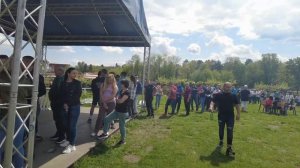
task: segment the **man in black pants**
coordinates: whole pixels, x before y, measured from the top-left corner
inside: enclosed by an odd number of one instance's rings
[[[153,98],[156,92],[154,85],[149,81],[148,80],[145,86],[145,93],[144,91],[145,99],[146,107],[148,115],[146,116],[150,117],[154,117],[154,113],[152,104]]]
[[[216,94],[213,99],[210,108],[211,111],[215,110],[214,109],[214,104],[216,104],[218,109],[218,113],[219,131],[219,135],[220,141],[218,146],[220,149],[223,145],[224,131],[225,125],[226,123],[227,129],[227,146],[226,155],[228,156],[232,156],[232,158],[235,154],[232,149],[233,134],[234,122],[234,108],[235,106],[237,112],[236,119],[237,120],[241,119],[240,118],[240,102],[236,95],[231,94],[231,87],[232,87],[231,83],[227,82],[223,85],[223,91],[219,93]]]
[[[63,96],[61,93],[61,87],[64,80],[64,68],[62,67],[56,66],[54,70],[56,76],[53,81],[48,94],[50,102],[51,102],[51,107],[53,114],[53,118],[55,122],[55,125],[57,130],[55,134],[51,137],[49,138],[59,144],[63,142],[65,139],[64,115],[63,108],[63,102],[62,100]]]

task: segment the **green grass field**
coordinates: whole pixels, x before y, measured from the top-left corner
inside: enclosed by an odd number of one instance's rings
[[[77,162],[73,167],[80,168],[101,168],[99,167],[108,168],[128,167],[139,168],[189,168],[222,167],[252,168],[256,167],[261,168],[300,168],[300,116],[293,116],[290,111],[288,116],[276,116],[258,112],[258,105],[249,105],[249,113],[241,113],[241,120],[235,123],[234,138],[234,149],[236,154],[235,160],[225,156],[225,147],[221,152],[217,152],[216,147],[218,143],[218,135],[217,114],[214,114],[212,121],[210,118],[210,114],[206,112],[202,114],[193,112],[187,118],[185,115],[183,103],[179,114],[168,118],[162,117],[165,99],[163,101],[160,108],[156,113],[155,119],[147,119],[144,112],[136,119],[127,123],[127,144],[120,147],[115,146],[120,137],[119,132],[113,136],[104,143],[99,145],[86,156]]]

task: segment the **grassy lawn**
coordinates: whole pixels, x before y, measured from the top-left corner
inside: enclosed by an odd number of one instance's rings
[[[155,119],[147,119],[144,112],[141,116],[127,124],[127,144],[120,147],[115,146],[120,137],[119,133],[114,135],[104,143],[99,145],[86,156],[73,165],[79,168],[83,167],[94,168],[128,167],[139,168],[166,168],[170,167],[183,168],[226,167],[251,168],[255,167],[270,168],[300,168],[300,116],[293,116],[290,111],[287,117],[271,115],[257,112],[258,105],[249,105],[249,113],[242,113],[240,121],[235,123],[234,138],[234,147],[236,154],[235,160],[225,156],[225,147],[221,152],[217,152],[215,148],[218,143],[218,135],[217,114],[214,114],[212,121],[208,112],[202,113],[191,112],[190,116],[186,117],[184,110],[183,103],[179,114],[168,118],[159,117],[163,114],[163,107],[165,100],[163,100],[161,107],[156,113]],[[300,115],[300,110],[298,107],[298,112]]]

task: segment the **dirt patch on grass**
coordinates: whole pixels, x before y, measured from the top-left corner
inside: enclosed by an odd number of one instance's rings
[[[153,146],[150,146],[146,147],[146,152],[149,153],[153,151]]]
[[[136,155],[127,155],[123,157],[124,161],[125,161],[129,163],[134,163],[132,164],[137,163],[141,160],[141,157]]]

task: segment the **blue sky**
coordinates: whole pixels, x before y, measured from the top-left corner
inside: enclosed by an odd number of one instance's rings
[[[149,29],[152,36],[152,53],[179,56],[183,62],[185,59],[192,60],[198,60],[217,59],[223,61],[232,56],[239,57],[243,60],[250,58],[255,60],[260,59],[262,53],[277,53],[280,59],[283,61],[300,56],[300,1],[296,0],[279,0],[275,1],[269,0],[245,0],[241,1],[231,0],[190,0],[186,1],[178,0],[163,1],[159,0],[145,0],[144,5]],[[123,64],[134,54],[142,55],[143,48],[96,47],[82,47],[62,46],[60,47],[49,47],[47,57],[50,62],[61,63],[75,64],[79,61],[84,61],[90,64],[106,65]],[[1,46],[0,51],[5,52],[9,52],[7,46]],[[31,53],[28,49],[22,54]]]

